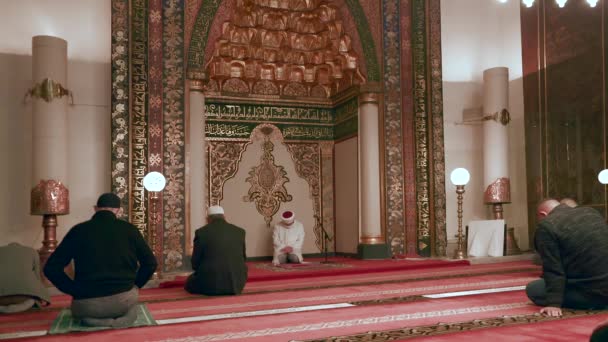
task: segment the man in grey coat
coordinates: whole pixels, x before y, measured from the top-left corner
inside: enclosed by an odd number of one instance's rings
[[[17,243],[11,243],[7,245],[0,247],[0,313],[10,313],[26,311],[36,305],[41,306],[49,305],[50,299],[47,288],[42,284],[41,275],[39,254],[32,248],[21,245]]]
[[[562,316],[561,308],[588,309],[602,309],[608,306],[608,247],[608,226],[604,217],[596,209],[585,207],[570,207],[551,198],[542,202],[537,209],[538,226],[535,234],[534,245],[542,260],[542,278],[527,284],[526,291],[528,297],[536,304],[543,307],[540,312],[550,316]]]
[[[186,291],[197,294],[212,295],[235,295],[241,293],[246,283],[248,271],[246,264],[245,230],[229,223],[225,220],[223,207],[213,206],[208,209],[208,224],[198,229],[195,233],[193,252],[191,261],[194,273],[189,276],[185,285]]]

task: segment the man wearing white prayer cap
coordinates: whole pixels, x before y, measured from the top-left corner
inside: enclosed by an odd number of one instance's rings
[[[303,263],[302,251],[302,247],[305,235],[303,226],[299,221],[295,220],[295,212],[288,210],[281,213],[281,221],[274,226],[273,237],[274,254],[272,264],[277,265],[287,263]]]
[[[241,293],[246,283],[248,271],[246,263],[245,230],[226,221],[223,208],[217,205],[207,208],[208,224],[196,230],[195,235],[193,252],[191,261],[194,273],[189,276],[185,285],[186,292],[208,295],[232,295]]]

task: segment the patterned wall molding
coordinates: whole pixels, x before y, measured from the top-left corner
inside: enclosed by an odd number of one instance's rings
[[[112,0],[111,43],[111,76],[112,80],[111,115],[111,190],[120,197],[124,215],[128,218],[129,208],[130,134],[129,101],[129,54],[130,50],[129,37],[130,33],[128,12],[129,6],[129,0]]]
[[[325,108],[301,107],[255,104],[229,104],[210,101],[205,104],[206,125],[205,123],[206,137],[210,139],[233,139],[238,138],[245,139],[249,137],[260,123],[271,123],[280,130],[283,138],[288,141],[325,140],[334,140],[334,110]]]
[[[417,211],[415,175],[415,164],[414,123],[415,119],[414,108],[414,98],[413,89],[414,85],[412,52],[412,0],[401,0],[400,5],[400,9],[401,25],[400,30],[401,38],[401,70],[406,71],[401,73],[401,88],[402,92],[401,101],[402,106],[403,158],[403,183],[404,187],[403,196],[405,211],[403,215],[405,246],[405,254],[410,257],[418,257],[417,238]]]
[[[163,173],[163,109],[163,56],[162,41],[163,33],[162,10],[162,0],[149,0],[149,24],[148,26],[150,47],[148,51],[149,61],[148,71],[149,89],[148,116],[149,114],[148,131],[148,172],[154,171]],[[162,215],[149,215],[148,220],[148,229],[152,234],[147,241],[153,241],[150,245],[156,255],[161,257],[157,258],[160,265],[159,268],[163,270],[163,237],[164,229]],[[162,191],[156,201],[158,208],[163,208],[164,198]]]
[[[370,32],[368,21],[359,1],[355,0],[345,0],[346,3],[356,24],[359,36],[363,50],[364,58],[366,62],[367,74],[367,80],[370,82],[375,82],[380,81],[380,68],[376,53],[375,43],[371,31]]]
[[[326,123],[331,124],[334,120],[334,115],[333,110],[324,108],[298,107],[270,105],[240,104],[234,104],[218,103],[211,101],[206,101],[205,106],[205,115],[208,120],[227,120],[236,121],[267,122],[271,121],[282,122],[315,123]]]
[[[432,175],[433,217],[434,223],[432,229],[434,229],[434,235],[432,241],[434,250],[431,251],[432,255],[439,256],[445,256],[447,244],[446,223],[446,202],[445,179],[445,153],[444,142],[443,109],[442,55],[441,50],[441,13],[440,6],[441,0],[428,0],[429,30],[429,53],[428,55],[430,66],[427,76],[430,80],[431,84],[430,89],[431,117]]]
[[[393,254],[418,255],[422,256],[445,255],[445,204],[443,127],[440,15],[439,0],[383,0],[384,25],[384,51],[385,121],[384,128],[385,132],[386,226],[386,235]]]
[[[384,14],[383,31],[384,65],[384,111],[385,155],[384,160],[386,208],[385,216],[386,222],[386,239],[393,255],[405,254],[404,219],[404,204],[403,197],[404,193],[403,146],[403,136],[401,99],[402,95],[400,79],[401,75],[400,65],[401,55],[400,45],[402,40],[400,36],[400,8],[398,0],[382,0],[382,9]]]
[[[426,0],[413,0],[412,19],[412,46],[414,85],[415,141],[417,219],[418,251],[421,256],[431,256],[431,189],[430,178],[429,145],[429,132],[431,128],[429,122],[428,82],[430,82],[428,75],[427,55],[428,51],[427,38],[427,23],[428,17],[426,13]]]
[[[334,233],[335,229],[334,224],[334,198],[334,173],[333,164],[334,142],[327,141],[329,142],[320,142],[319,145],[321,156],[321,199],[322,203],[321,208],[322,224],[321,228],[327,233],[328,252],[335,251],[335,244]]]
[[[242,155],[250,141],[221,141],[211,140],[207,142],[207,159],[209,182],[208,206],[215,205],[220,205],[223,195],[223,187],[226,181],[234,177],[238,171],[238,167],[242,158]]]
[[[187,67],[188,73],[200,73],[204,71],[204,56],[207,43],[207,39],[209,34],[210,26],[219,7],[223,0],[205,0],[200,8],[195,21],[191,40],[189,44]]]
[[[333,124],[325,126],[317,125],[287,124],[273,123],[281,132],[286,141],[304,141],[333,140],[334,132]],[[208,139],[227,138],[225,139],[238,138],[243,138],[250,135],[259,123],[238,123],[222,121],[216,121],[208,120],[205,124],[206,136]]]
[[[147,239],[151,241],[148,229],[148,210],[146,194],[143,184],[143,179],[148,170],[148,0],[131,0],[131,17],[130,84],[131,99],[130,104],[131,147],[130,166],[130,212],[129,221],[136,226]]]
[[[164,271],[177,271],[183,266],[183,259],[186,253],[185,248],[186,243],[185,239],[190,237],[186,235],[186,218],[189,213],[186,203],[185,152],[186,143],[185,138],[185,101],[184,46],[183,32],[184,18],[184,0],[163,0],[163,39],[162,43],[163,55],[163,106],[164,116],[163,120],[164,128],[164,174],[167,179],[167,184],[164,194]]]

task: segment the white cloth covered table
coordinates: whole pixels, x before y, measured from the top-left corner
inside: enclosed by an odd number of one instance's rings
[[[504,248],[505,222],[504,220],[477,220],[469,222],[468,227],[467,246],[468,255],[476,257],[487,256],[497,257],[498,256],[503,256]]]

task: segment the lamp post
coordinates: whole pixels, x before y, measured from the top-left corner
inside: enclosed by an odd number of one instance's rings
[[[157,251],[156,232],[157,225],[161,223],[161,217],[158,206],[160,192],[165,188],[166,183],[166,179],[160,172],[154,171],[145,175],[143,179],[143,184],[149,195],[150,211],[150,221],[148,225],[148,242],[158,261],[159,256]],[[158,278],[159,271],[154,273],[154,277]]]
[[[457,236],[458,240],[458,245],[455,251],[454,255],[454,259],[462,259],[466,258],[466,254],[464,244],[463,234],[462,227],[462,215],[463,211],[462,209],[463,195],[465,191],[464,187],[468,183],[470,179],[470,175],[468,171],[464,168],[457,168],[452,171],[450,177],[451,182],[456,186],[457,199],[458,203],[458,207],[457,211],[458,217],[458,232]]]

